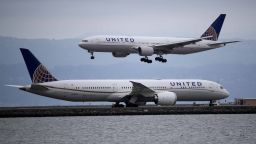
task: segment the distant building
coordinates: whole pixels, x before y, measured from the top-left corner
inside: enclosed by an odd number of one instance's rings
[[[235,101],[235,105],[241,105],[252,106],[256,106],[256,98],[236,98]]]

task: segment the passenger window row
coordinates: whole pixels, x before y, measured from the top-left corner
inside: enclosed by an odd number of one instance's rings
[[[112,87],[82,87],[82,89],[110,89]],[[79,89],[79,87],[76,87],[76,89]]]

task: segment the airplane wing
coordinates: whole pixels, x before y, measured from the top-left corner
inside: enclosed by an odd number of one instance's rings
[[[239,42],[241,41],[229,41],[225,42],[222,42],[210,44],[207,45],[212,46],[216,46],[224,44],[225,45],[230,43],[234,43]]]
[[[132,81],[130,81],[133,85],[133,86],[132,90],[131,95],[141,95],[145,97],[149,97],[154,95],[155,93],[156,92],[151,89],[140,83]]]
[[[168,50],[179,47],[182,47],[186,45],[193,44],[197,42],[202,41],[204,39],[210,38],[213,36],[205,36],[207,37],[203,37],[194,39],[187,40],[185,41],[181,41],[169,44],[163,45],[158,45],[154,46],[154,50],[157,51],[161,51]]]
[[[133,85],[132,92],[126,97],[124,97],[124,100],[131,104],[138,104],[140,102],[146,102],[147,100],[145,99],[150,98],[152,98],[156,92],[151,89],[140,83],[132,81],[130,81]],[[146,103],[143,103],[143,104],[144,105]]]

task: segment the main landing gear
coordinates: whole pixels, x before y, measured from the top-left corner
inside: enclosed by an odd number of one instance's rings
[[[146,58],[141,58],[141,61],[144,62],[148,63],[152,63],[152,60],[148,59],[148,57],[144,57]]]
[[[155,58],[155,60],[161,62],[166,63],[167,61],[167,59],[164,59],[160,54],[160,56]]]
[[[167,59],[164,59],[161,55],[157,57],[156,56],[155,60],[160,62],[165,63],[167,62]],[[140,62],[152,63],[152,60],[148,59],[147,55],[146,57],[139,59],[142,61]]]
[[[209,106],[211,107],[217,105],[215,100],[210,100]]]
[[[119,103],[120,102],[116,102],[116,103],[112,105],[112,108],[117,107],[124,107],[124,105]]]
[[[120,104],[120,102],[117,102],[113,104],[112,107],[113,108],[118,108],[123,107],[121,108],[126,107],[138,107],[138,104],[133,104],[128,102],[124,103],[127,105],[125,106],[124,104]]]

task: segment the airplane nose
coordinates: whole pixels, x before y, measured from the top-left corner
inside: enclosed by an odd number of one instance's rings
[[[83,42],[79,42],[79,45],[78,43],[79,47],[83,48],[84,43]]]
[[[225,88],[224,92],[224,96],[223,94],[224,98],[230,97],[229,96],[230,94]]]

